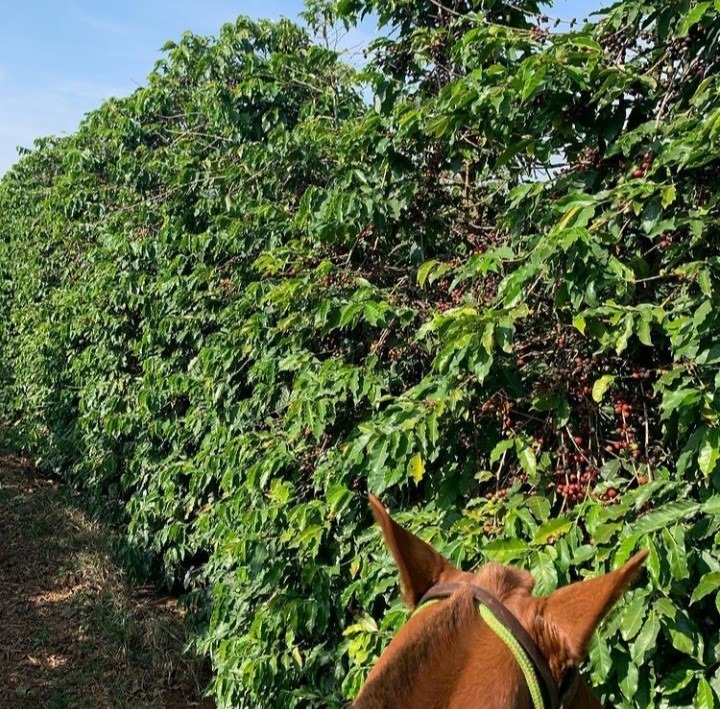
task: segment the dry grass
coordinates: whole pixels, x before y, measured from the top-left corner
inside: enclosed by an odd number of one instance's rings
[[[92,708],[213,707],[211,700],[202,700],[202,688],[208,679],[205,663],[182,653],[186,638],[181,613],[172,597],[160,596],[149,588],[129,589],[122,572],[113,561],[107,532],[66,501],[57,482],[43,478],[22,460],[4,455],[0,457],[0,707]]]

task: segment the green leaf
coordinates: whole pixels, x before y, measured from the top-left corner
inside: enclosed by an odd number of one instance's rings
[[[334,483],[328,487],[326,494],[326,499],[330,510],[333,514],[337,514],[348,502],[352,495],[351,491],[343,483]]]
[[[654,611],[651,611],[645,623],[631,646],[631,656],[634,663],[641,665],[644,663],[646,655],[655,649],[656,642],[660,629],[660,623]]]
[[[343,630],[343,636],[348,636],[360,633],[378,633],[378,627],[376,621],[371,616],[363,614],[359,616],[358,620],[355,623],[348,626]]]
[[[485,544],[483,548],[483,553],[493,558],[504,559],[506,560],[518,558],[524,556],[530,548],[528,544],[518,539],[498,539]]]
[[[662,680],[662,685],[663,693],[667,695],[675,694],[681,691],[690,684],[695,677],[695,671],[685,665],[681,665],[670,670]]]
[[[438,260],[431,259],[422,264],[418,270],[417,277],[418,286],[423,287],[429,275],[433,268],[439,264]]]
[[[720,587],[720,571],[714,571],[706,573],[702,576],[691,597],[690,602],[691,604],[700,600]]]
[[[705,514],[716,515],[720,515],[720,495],[714,495],[707,500],[701,505],[701,509]]]
[[[701,20],[711,6],[712,2],[700,2],[685,15],[680,22],[676,33],[676,37],[681,38],[687,36],[691,28]]]
[[[365,319],[371,326],[384,325],[386,317],[385,311],[381,304],[371,301],[364,302],[363,313]]]
[[[373,446],[368,458],[368,465],[369,469],[368,476],[368,488],[375,493],[379,493],[385,490],[388,486],[387,472],[385,466],[388,457],[389,443],[389,438],[383,438]]]
[[[539,527],[533,538],[532,544],[546,544],[549,538],[554,537],[559,537],[567,533],[573,526],[573,521],[565,518],[557,518],[546,521]]]
[[[593,545],[587,544],[578,547],[573,554],[572,559],[572,565],[578,566],[588,560],[591,559],[597,555],[598,549]]]
[[[599,44],[592,38],[585,35],[577,35],[570,38],[570,41],[577,46],[580,46],[591,50],[596,53],[601,54],[603,50],[600,44]]]
[[[535,454],[530,445],[525,441],[519,438],[515,438],[515,444],[520,464],[523,470],[529,475],[531,479],[535,478],[537,473],[537,462]]]
[[[638,689],[639,675],[639,669],[634,663],[630,662],[628,657],[627,665],[623,668],[625,671],[621,673],[619,685],[624,696],[629,698],[634,697]]]
[[[421,453],[416,453],[412,458],[410,462],[411,472],[412,476],[416,483],[419,483],[422,479],[424,475],[425,469],[425,465]]]
[[[548,66],[541,66],[526,74],[521,94],[522,101],[525,101],[533,96],[544,80],[548,70]]]
[[[700,679],[693,703],[693,709],[713,709],[717,706],[714,692],[707,680],[704,677]]]
[[[544,552],[539,552],[536,556],[535,561],[532,566],[532,572],[536,583],[534,591],[540,595],[549,595],[557,588],[558,578],[557,570],[550,556]]]
[[[669,598],[659,598],[654,604],[653,609],[660,615],[673,620],[676,618],[678,610]]]
[[[592,535],[593,533],[593,539],[595,544],[604,544],[615,538],[623,526],[621,522],[607,523],[599,524],[593,528]]]
[[[426,283],[432,283],[440,278],[451,270],[452,270],[452,266],[447,263],[443,263],[433,259],[432,259],[422,264],[422,265],[418,270],[417,278],[419,287],[423,287]]]
[[[624,539],[618,548],[615,555],[614,564],[616,568],[625,563],[630,557],[635,550],[640,539],[640,535],[631,535]]]
[[[594,682],[599,683],[605,681],[613,667],[613,661],[608,644],[597,632],[593,637],[593,640],[590,649],[589,655],[593,668],[593,678]]]
[[[704,649],[704,643],[702,637],[698,632],[696,627],[684,611],[678,610],[674,619],[666,624],[667,629],[674,647],[681,652],[701,661]]]
[[[614,375],[602,375],[594,384],[592,388],[592,394],[593,400],[600,404],[609,386],[613,383],[615,378]]]
[[[514,446],[513,440],[508,438],[509,439],[503,439],[497,443],[491,452],[490,457],[490,463],[491,465],[495,463],[501,459],[504,453]]]
[[[631,640],[639,632],[643,622],[647,608],[647,599],[644,594],[638,594],[626,608],[622,615],[621,634],[625,641]]]
[[[671,183],[663,188],[662,193],[662,207],[665,208],[674,202],[676,198],[676,190],[675,185]]]
[[[663,529],[661,534],[664,541],[671,572],[673,578],[679,581],[687,579],[689,575],[687,561],[687,555],[685,547],[685,537],[684,532],[681,526],[677,525],[671,529],[667,528]]]
[[[698,462],[701,472],[708,477],[714,470],[720,457],[720,431],[715,428],[709,428],[700,448],[698,455]]]
[[[538,521],[547,519],[550,514],[550,503],[547,498],[539,495],[536,495],[526,500],[527,505],[533,515]]]
[[[700,508],[699,504],[691,500],[676,500],[678,501],[668,503],[647,514],[635,522],[630,527],[630,531],[634,534],[645,534],[659,530],[674,522],[687,518],[696,513]]]

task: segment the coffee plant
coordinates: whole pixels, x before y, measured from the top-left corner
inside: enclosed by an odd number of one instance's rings
[[[592,646],[588,675],[602,701],[620,707],[713,707],[720,696],[720,108],[720,2],[622,0],[582,22],[562,23],[534,0],[312,1],[305,14],[309,29],[241,18],[211,39],[188,34],[168,45],[144,87],[89,114],[73,136],[38,141],[0,181],[0,392],[6,439],[80,490],[97,512],[125,529],[127,565],[185,595],[198,649],[210,657],[216,674],[211,689],[221,707],[341,706],[356,694],[373,662],[407,616],[397,593],[395,570],[370,519],[366,491],[380,495],[398,518],[467,570],[492,559],[531,569],[538,593],[620,564],[638,549],[649,549],[646,576],[603,626]],[[382,30],[360,72],[349,67],[311,32],[358,22],[372,13]]]

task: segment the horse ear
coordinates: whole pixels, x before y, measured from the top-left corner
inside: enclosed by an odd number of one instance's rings
[[[428,544],[396,523],[390,516],[378,499],[369,493],[369,499],[374,517],[381,529],[386,543],[399,569],[405,602],[410,608],[415,608],[425,592],[438,582],[445,573],[458,571]]]
[[[559,633],[559,640],[573,662],[577,663],[584,659],[591,636],[605,615],[640,574],[644,562],[648,554],[646,550],[636,554],[620,568],[602,576],[574,583],[557,590],[547,598],[543,614],[545,621],[550,623]]]

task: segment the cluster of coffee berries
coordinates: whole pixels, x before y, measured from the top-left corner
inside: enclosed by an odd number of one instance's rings
[[[643,158],[641,164],[633,169],[632,176],[636,178],[641,178],[645,176],[652,166],[653,156],[651,152],[648,151],[643,154]]]
[[[671,246],[673,242],[673,235],[668,233],[661,235],[656,245],[661,249],[665,250]]]
[[[597,147],[586,146],[580,153],[570,167],[570,171],[585,171],[591,169],[596,169],[600,167],[602,163],[600,151]]]
[[[488,416],[492,416],[501,422],[503,431],[512,428],[512,420],[511,415],[512,403],[504,393],[497,392],[484,402],[481,408],[481,414]]]
[[[618,492],[616,488],[610,486],[603,494],[599,495],[599,499],[605,502],[609,502],[611,503],[618,499]]]
[[[566,505],[573,505],[594,494],[600,468],[611,458],[626,461],[623,469],[630,471],[655,464],[664,453],[648,442],[659,439],[659,420],[649,419],[647,411],[656,412],[657,407],[644,405],[652,395],[652,383],[659,370],[650,360],[640,367],[631,356],[595,352],[591,341],[574,328],[558,325],[552,334],[553,346],[547,347],[548,332],[543,330],[542,322],[523,326],[516,334],[516,364],[527,394],[511,401],[497,395],[486,400],[481,412],[498,417],[503,429],[515,432],[534,430],[533,450],[538,461],[543,454],[549,454],[553,467],[552,476],[545,482]],[[613,374],[611,389],[600,396],[592,390],[602,376],[609,373]],[[553,402],[565,402],[567,423],[559,423]],[[539,426],[538,403],[553,407]],[[598,497],[611,503],[618,496],[618,490],[608,490]]]
[[[598,469],[590,459],[590,452],[581,436],[575,436],[572,441],[574,450],[570,450],[565,446],[561,446],[554,472],[554,481],[549,485],[555,488],[557,494],[563,498],[567,504],[571,506],[580,502],[590,493],[598,477]]]
[[[549,31],[545,28],[539,25],[534,25],[530,31],[531,37],[535,42],[541,43],[545,41],[549,36]]]
[[[643,457],[643,452],[638,437],[639,428],[645,428],[644,413],[642,406],[638,402],[630,403],[627,392],[619,391],[613,393],[611,397],[615,419],[616,426],[605,446],[606,453],[623,458],[631,458],[637,461]],[[644,374],[638,371],[636,378],[642,378]]]
[[[327,288],[342,288],[355,287],[356,274],[349,271],[341,270],[334,270],[323,278],[321,282],[322,285]]]
[[[598,42],[607,53],[620,57],[621,61],[624,60],[625,55],[629,47],[630,41],[625,27],[614,31],[608,30],[603,31],[598,38]]]

